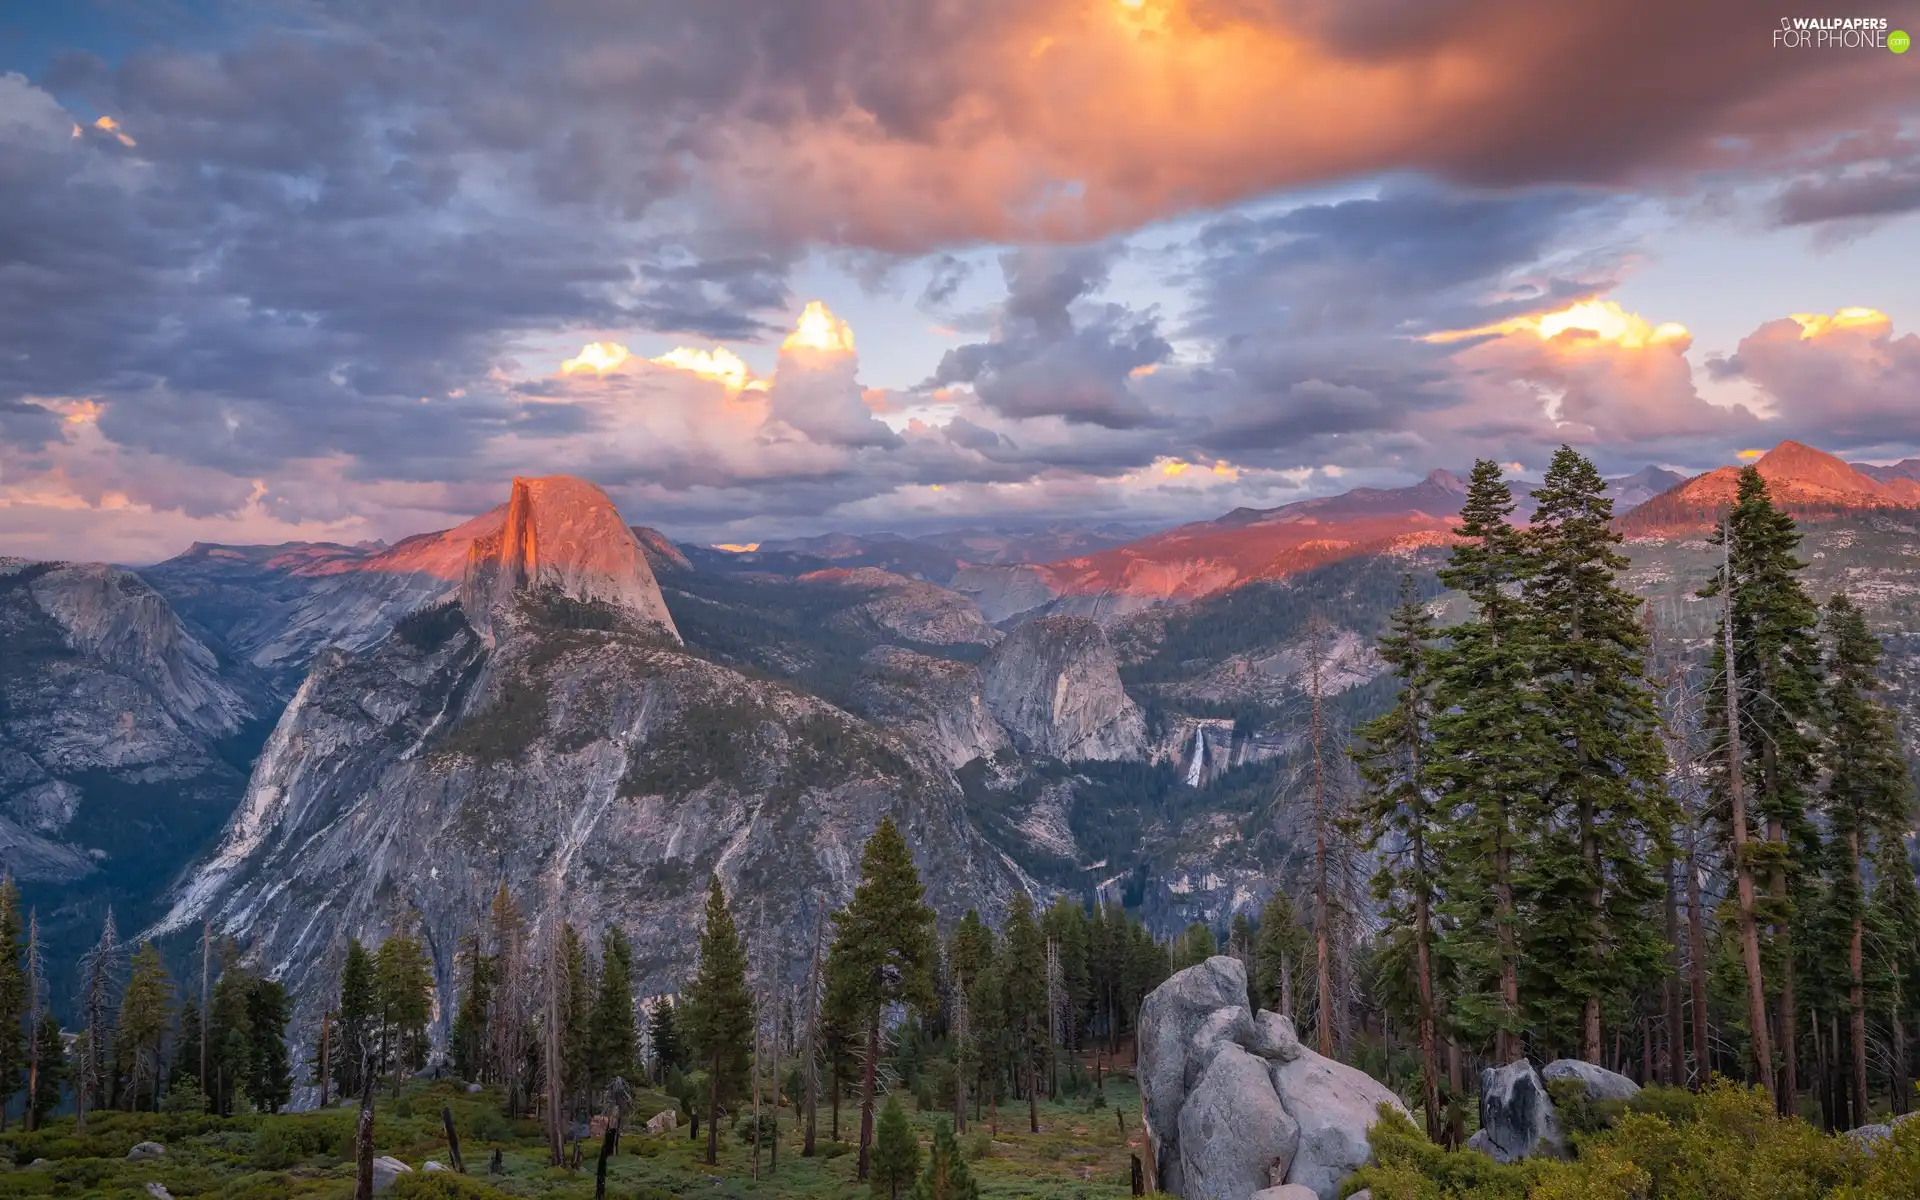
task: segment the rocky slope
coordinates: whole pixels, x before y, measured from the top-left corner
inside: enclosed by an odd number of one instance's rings
[[[986,707],[1007,731],[1014,745],[1024,751],[1067,761],[1134,759],[1144,757],[1146,742],[1143,714],[1121,684],[1117,661],[1100,624],[1084,617],[1046,617],[1021,626],[985,659],[981,666],[982,694]]]
[[[27,902],[39,908],[50,955],[64,970],[112,905],[124,922],[150,920],[153,899],[218,830],[244,789],[244,765],[274,708],[262,679],[189,631],[160,595],[130,571],[100,564],[38,563],[0,558],[0,862],[21,882]]]
[[[917,850],[932,901],[950,918],[973,906],[997,914],[1023,876],[969,825],[957,782],[928,748],[783,683],[748,677],[684,647],[647,563],[619,546],[612,505],[591,485],[549,479],[515,492],[525,517],[509,517],[499,536],[477,539],[458,600],[420,611],[367,650],[323,650],[274,732],[218,850],[179,892],[164,929],[212,918],[287,980],[303,1006],[294,1028],[306,1029],[350,936],[376,939],[416,911],[442,985],[449,985],[457,937],[474,926],[503,880],[540,923],[566,918],[589,933],[618,922],[636,945],[636,985],[644,992],[677,989],[692,961],[704,878],[716,871],[730,888],[756,959],[800,964],[821,913],[850,895],[862,843],[883,814],[892,814]]]
[[[1802,518],[1817,521],[1833,516],[1864,511],[1920,508],[1920,482],[1890,470],[1884,480],[1848,464],[1837,457],[1793,441],[1785,441],[1761,457],[1753,465],[1766,480],[1775,503]],[[1740,467],[1726,466],[1686,481],[1622,516],[1621,527],[1632,535],[1646,536],[1708,529],[1735,497]]]

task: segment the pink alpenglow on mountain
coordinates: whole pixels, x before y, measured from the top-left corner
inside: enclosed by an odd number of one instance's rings
[[[577,600],[603,602],[662,628],[677,640],[678,634],[641,545],[608,496],[595,485],[569,475],[514,479],[504,522],[499,530],[473,539],[460,592],[460,602],[473,626],[489,637],[493,618],[518,592],[551,589]]]

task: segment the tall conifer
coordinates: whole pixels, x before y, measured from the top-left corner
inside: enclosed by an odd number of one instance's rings
[[[688,989],[684,1029],[698,1063],[708,1071],[708,1101],[707,1164],[717,1165],[719,1119],[723,1106],[744,1088],[749,1068],[753,1022],[752,1000],[746,984],[746,958],[720,879],[714,874],[710,881],[696,974]]]

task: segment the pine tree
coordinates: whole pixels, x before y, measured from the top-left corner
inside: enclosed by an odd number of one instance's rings
[[[1723,527],[1709,540],[1726,548],[1733,662],[1712,695],[1718,712],[1725,712],[1728,677],[1738,686],[1742,775],[1755,784],[1756,815],[1765,821],[1765,842],[1745,851],[1754,872],[1766,880],[1769,897],[1756,915],[1772,927],[1771,970],[1777,975],[1775,1029],[1781,1065],[1776,1100],[1783,1114],[1797,1111],[1798,1019],[1792,964],[1793,897],[1808,863],[1819,857],[1818,837],[1806,811],[1816,772],[1815,720],[1819,708],[1820,656],[1817,633],[1818,610],[1798,576],[1806,565],[1794,556],[1801,539],[1792,517],[1776,508],[1757,468],[1740,471],[1736,501]],[[1719,596],[1721,580],[1702,591],[1702,596]],[[1717,748],[1719,759],[1726,759],[1725,740]]]
[[[1361,728],[1354,756],[1369,790],[1360,816],[1364,847],[1378,857],[1380,867],[1371,884],[1384,918],[1410,945],[1427,1133],[1435,1143],[1442,1139],[1434,952],[1440,869],[1434,852],[1441,833],[1433,801],[1428,759],[1434,684],[1433,621],[1408,578],[1403,579],[1399,604],[1379,645],[1380,658],[1397,673],[1401,689],[1393,707]],[[1292,924],[1291,904],[1272,914],[1275,924]]]
[[[1671,855],[1672,805],[1664,786],[1665,753],[1644,662],[1646,636],[1639,619],[1640,601],[1617,582],[1629,561],[1621,552],[1605,481],[1589,460],[1562,445],[1533,496],[1538,506],[1523,541],[1529,558],[1523,592],[1533,624],[1534,682],[1545,736],[1540,740],[1546,789],[1529,803],[1536,832],[1523,880],[1530,913],[1523,942],[1529,976],[1529,1024],[1537,1041],[1573,1049],[1589,1062],[1602,1062],[1602,1004],[1627,1004],[1658,977],[1666,949],[1658,906],[1663,889],[1656,868]]]
[[[1876,883],[1872,910],[1879,997],[1884,1005],[1890,1037],[1890,1091],[1895,1114],[1908,1112],[1914,1089],[1911,1070],[1912,1047],[1909,1020],[1916,1000],[1920,998],[1920,896],[1904,836],[1882,837],[1876,852]]]
[[[173,1058],[168,1072],[167,1083],[169,1091],[179,1086],[184,1079],[197,1079],[196,1073],[199,1069],[203,1031],[202,1015],[195,999],[189,994],[184,999],[177,1016]]]
[[[1913,798],[1910,778],[1892,716],[1879,696],[1884,688],[1878,674],[1882,650],[1860,610],[1843,591],[1832,596],[1826,608],[1829,645],[1825,695],[1827,784],[1820,803],[1839,863],[1832,882],[1835,915],[1846,924],[1851,1097],[1856,1118],[1864,1122],[1869,1111],[1866,976],[1865,972],[1867,912],[1864,864],[1876,843],[1901,843],[1913,822]]]
[[[913,1200],[979,1200],[978,1186],[972,1178],[952,1127],[947,1121],[939,1121],[936,1126],[926,1170],[915,1184],[912,1194]]]
[[[23,924],[18,891],[9,873],[0,883],[0,1131],[5,1129],[7,1100],[22,1088],[24,1071],[29,1055],[26,1027],[30,1005],[28,973],[23,964]]]
[[[1440,574],[1443,583],[1464,593],[1474,608],[1470,616],[1451,631],[1451,643],[1439,656],[1431,762],[1445,836],[1435,848],[1448,867],[1444,913],[1451,924],[1437,945],[1455,977],[1452,1020],[1469,1038],[1493,1037],[1495,1060],[1504,1064],[1520,1057],[1524,1023],[1519,984],[1520,969],[1518,883],[1529,852],[1525,839],[1528,804],[1545,790],[1544,768],[1553,760],[1531,681],[1534,654],[1525,604],[1518,591],[1526,567],[1520,536],[1509,521],[1514,505],[1498,464],[1482,459],[1473,468],[1450,563]]]
[[[335,1062],[332,1072],[341,1095],[350,1096],[360,1093],[366,1073],[379,1073],[377,1054],[380,1014],[375,960],[356,937],[349,940],[341,974],[337,1007],[337,1037],[335,1041]]]
[[[379,1033],[379,1059],[383,1069],[390,1071],[396,1093],[402,1075],[424,1066],[430,1046],[427,1029],[432,1010],[433,974],[424,948],[405,923],[382,943],[375,955],[374,991]]]
[[[872,1155],[870,1179],[872,1195],[890,1200],[898,1200],[913,1188],[920,1164],[920,1147],[898,1098],[889,1096],[879,1118],[877,1138]]]
[[[1031,900],[1024,891],[1014,893],[1004,929],[1005,952],[1003,973],[1005,1022],[1011,1046],[1011,1064],[1017,1072],[1016,1082],[1028,1099],[1030,1132],[1038,1134],[1037,1099],[1037,1068],[1046,1046],[1046,960],[1043,936],[1034,920]]]
[[[599,984],[590,1021],[589,1037],[590,1077],[596,1092],[616,1076],[630,1077],[636,1074],[636,1025],[631,980],[632,951],[626,936],[618,927],[610,925],[602,935],[602,957]]]
[[[648,1037],[662,1082],[668,1070],[684,1071],[688,1065],[686,1053],[678,1023],[675,1006],[669,997],[659,997],[648,1008]]]
[[[1067,1048],[1078,1049],[1083,1015],[1090,999],[1089,929],[1085,911],[1080,904],[1062,896],[1047,910],[1042,921],[1044,937],[1058,946],[1065,1010],[1070,1019],[1063,1034]]]
[[[461,983],[461,995],[449,1039],[453,1070],[460,1076],[471,1081],[480,1081],[490,1077],[487,1049],[486,1026],[491,1003],[494,963],[482,948],[480,936],[476,931],[463,938],[456,959],[456,974]]]
[[[745,1085],[749,1064],[753,1019],[752,999],[746,984],[746,957],[718,874],[711,876],[695,977],[688,989],[684,1031],[698,1061],[709,1072],[707,1164],[717,1166],[719,1121],[722,1109]]]
[[[63,1034],[58,1020],[49,1012],[41,1016],[36,1029],[37,1063],[35,1086],[28,1096],[29,1111],[27,1123],[30,1129],[38,1129],[59,1108],[63,1085],[70,1075]]]
[[[242,1111],[241,1101],[253,1072],[252,1053],[254,1045],[249,1000],[254,980],[252,975],[238,959],[237,951],[229,943],[224,952],[221,972],[213,988],[208,1019],[208,1052],[210,1080],[202,1087],[208,1092],[215,1115],[232,1116]]]
[[[276,1112],[291,1099],[292,1072],[283,1032],[291,1014],[290,1000],[284,985],[276,980],[253,977],[247,995],[249,1046],[248,1095],[256,1106],[270,1113]]]
[[[486,1038],[488,1059],[506,1087],[507,1115],[518,1117],[527,1101],[532,1020],[536,1002],[532,953],[523,917],[504,882],[500,883],[490,907],[488,929],[492,970],[491,1006],[488,1012]]]
[[[1263,909],[1255,942],[1252,978],[1261,1005],[1293,1017],[1294,983],[1307,943],[1307,934],[1298,922],[1294,905],[1284,891],[1277,891]]]
[[[85,1132],[87,1110],[109,1104],[107,1064],[110,1060],[112,1034],[111,1021],[119,958],[122,952],[113,915],[109,908],[100,939],[84,958],[82,964],[81,1014],[85,1024],[77,1068],[76,1102],[77,1106],[76,1132]]]
[[[158,1107],[164,1041],[173,987],[158,950],[150,942],[142,941],[133,955],[130,979],[123,993],[118,1018],[115,1046],[127,1086],[126,1106],[136,1109]]]
[[[883,817],[864,847],[860,881],[849,905],[832,916],[836,934],[830,961],[830,991],[840,998],[836,1007],[863,1028],[866,1054],[863,1071],[859,1178],[866,1178],[870,1167],[882,1014],[893,1004],[909,1004],[925,1012],[935,1005],[933,970],[936,954],[933,937],[934,911],[925,903],[924,892],[911,853],[890,817]]]
[[[562,997],[561,1030],[564,1079],[570,1091],[567,1098],[569,1111],[577,1112],[581,1101],[591,1090],[590,1040],[594,990],[591,967],[585,941],[570,923],[562,927],[562,949],[565,977]]]

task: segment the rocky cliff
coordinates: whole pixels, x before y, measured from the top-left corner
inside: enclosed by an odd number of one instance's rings
[[[275,729],[217,852],[180,888],[163,930],[212,918],[285,978],[304,1007],[293,1027],[307,1028],[350,935],[377,940],[407,912],[417,912],[442,986],[449,985],[455,947],[504,880],[540,923],[566,918],[590,933],[617,922],[634,940],[636,985],[643,993],[678,989],[693,958],[703,880],[716,871],[729,888],[754,955],[799,964],[821,913],[850,896],[863,842],[883,814],[892,814],[918,852],[931,901],[948,917],[972,907],[997,914],[1023,877],[970,826],[953,776],[927,748],[784,684],[751,678],[694,654],[678,640],[644,563],[573,541],[607,538],[617,517],[603,496],[547,480],[525,490],[531,510],[520,527],[509,517],[497,541],[478,540],[463,597],[403,619],[388,638],[363,651],[324,650]],[[549,522],[541,508],[554,497],[603,509]]]
[[[100,564],[36,563],[0,558],[0,861],[21,883],[28,902],[39,907],[50,954],[64,969],[112,904],[123,920],[146,921],[153,898],[218,829],[243,791],[243,764],[273,703],[261,678],[190,632],[159,594],[129,571]]]
[[[1025,623],[991,652],[981,665],[982,693],[986,705],[1019,749],[1067,761],[1142,758],[1147,744],[1143,714],[1122,685],[1115,656],[1099,623],[1085,617],[1056,616]]]

